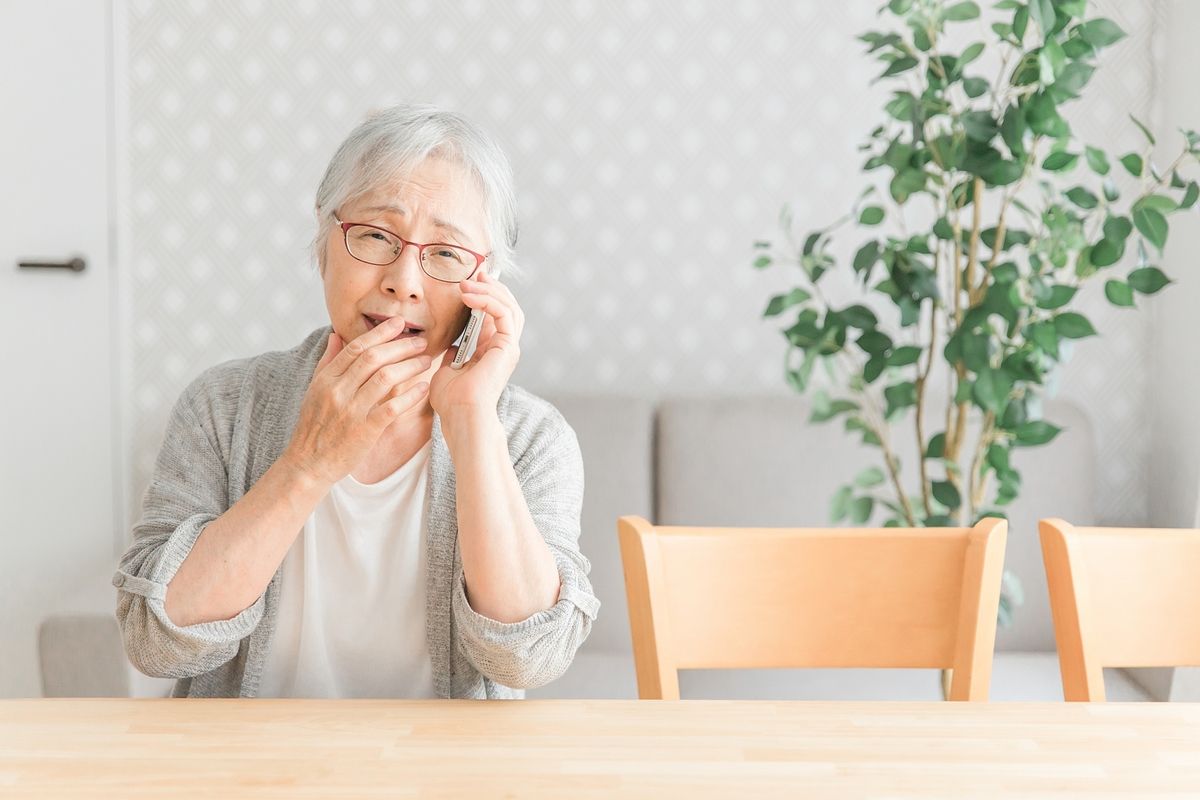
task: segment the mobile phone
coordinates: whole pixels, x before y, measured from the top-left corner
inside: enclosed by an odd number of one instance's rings
[[[459,369],[473,356],[483,324],[484,311],[480,309],[472,309],[470,316],[459,342],[458,350],[451,364],[452,368]]]

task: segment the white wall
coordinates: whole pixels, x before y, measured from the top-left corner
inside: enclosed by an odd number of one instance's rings
[[[196,373],[223,360],[291,346],[327,320],[320,287],[306,261],[315,187],[334,148],[367,109],[400,99],[430,101],[468,113],[497,134],[514,164],[522,218],[519,252],[531,276],[514,288],[528,316],[515,383],[547,393],[627,392],[636,394],[785,392],[779,325],[759,318],[770,294],[793,284],[785,268],[757,273],[749,267],[753,240],[778,237],[777,212],[789,200],[805,228],[821,227],[839,216],[865,184],[857,146],[878,122],[886,95],[856,34],[880,25],[874,0],[837,4],[813,0],[629,2],[526,0],[508,3],[357,0],[332,13],[316,2],[167,0],[129,5],[128,247],[123,265],[130,297],[124,333],[132,366],[125,403],[131,471],[125,506],[136,516],[171,403]],[[1061,394],[1085,408],[1098,438],[1097,510],[1104,521],[1141,522],[1147,514],[1146,360],[1150,315],[1109,307],[1096,285],[1082,302],[1103,336],[1082,343],[1063,375]],[[1130,36],[1107,52],[1086,98],[1068,109],[1085,140],[1123,152],[1138,141],[1126,112],[1147,115],[1153,93],[1151,38],[1158,3],[1095,0],[1090,7],[1117,19]],[[971,24],[958,28],[965,43],[984,35]],[[840,249],[850,256],[858,243],[846,235]]]
[[[1171,217],[1169,237],[1162,266],[1176,283],[1161,292],[1154,304],[1155,317],[1151,342],[1151,397],[1146,422],[1154,448],[1150,464],[1152,521],[1156,526],[1191,527],[1196,521],[1197,488],[1200,482],[1200,280],[1200,203],[1188,215]],[[1155,160],[1164,169],[1178,150],[1180,127],[1200,130],[1200,50],[1193,39],[1200,28],[1200,4],[1190,0],[1172,0],[1167,9],[1161,74],[1156,112],[1160,130],[1171,133],[1160,138]],[[1200,172],[1193,163],[1190,172],[1194,177]]]
[[[1153,302],[1154,319],[1151,342],[1151,368],[1146,426],[1153,445],[1150,469],[1151,524],[1160,527],[1191,527],[1197,524],[1197,490],[1200,485],[1200,350],[1200,204],[1185,216],[1170,217],[1170,232],[1161,267],[1177,282],[1163,291]],[[1163,168],[1173,160],[1180,142],[1177,128],[1200,130],[1200,51],[1193,40],[1200,27],[1200,4],[1190,0],[1173,0],[1166,5],[1156,95],[1155,120],[1159,129],[1170,134],[1160,137],[1155,160]],[[1200,700],[1200,671],[1190,670],[1136,670],[1137,678],[1160,699]],[[1194,178],[1200,172],[1193,163],[1189,171]]]

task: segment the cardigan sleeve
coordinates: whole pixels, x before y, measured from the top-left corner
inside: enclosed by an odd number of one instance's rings
[[[264,612],[265,594],[233,618],[179,627],[167,616],[164,606],[167,587],[205,527],[228,509],[227,470],[216,443],[215,431],[205,428],[192,405],[195,383],[182,393],[171,412],[149,487],[144,495],[141,519],[133,530],[133,540],[123,555],[111,582],[118,590],[116,614],[128,658],[142,673],[157,677],[184,678],[207,673],[232,659],[237,653],[240,641],[255,629]]]
[[[461,563],[455,565],[452,601],[454,620],[463,652],[481,674],[497,683],[517,689],[532,688],[548,683],[564,673],[589,632],[600,607],[587,576],[591,566],[579,549],[584,479],[583,463],[577,437],[567,422],[556,412],[557,425],[538,436],[513,466],[532,518],[553,554],[560,577],[559,598],[555,605],[518,622],[504,623],[479,614],[470,605],[465,594],[465,580]]]

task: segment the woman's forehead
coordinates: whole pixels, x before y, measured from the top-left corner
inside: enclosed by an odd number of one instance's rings
[[[408,222],[415,218],[431,222],[436,227],[456,232],[461,236],[477,241],[486,239],[486,215],[481,191],[474,176],[459,166],[441,159],[429,159],[403,178],[369,190],[348,204],[348,209],[359,215],[370,215],[376,218],[397,218]]]

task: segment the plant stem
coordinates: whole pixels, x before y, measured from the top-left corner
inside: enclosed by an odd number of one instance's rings
[[[916,520],[910,503],[900,482],[898,468],[895,458],[885,438],[877,431],[876,435],[879,436],[885,459],[885,463],[907,522],[910,527],[917,527]]]
[[[973,198],[972,223],[965,275],[960,282],[956,274],[956,300],[958,323],[961,327],[963,312],[960,295],[963,284],[968,294],[968,304],[970,304],[972,291],[975,284],[974,276],[978,258],[978,248],[981,223],[983,180],[977,176],[973,181],[972,190]],[[955,414],[955,425],[953,433],[953,448],[948,447],[947,458],[957,462],[965,432],[969,408],[967,402],[958,402]],[[960,360],[957,365],[958,385],[965,379],[965,367]],[[954,476],[948,476],[952,483],[958,483]]]
[[[926,364],[923,372],[918,365],[918,378],[916,382],[916,417],[915,421],[920,475],[921,494],[927,518],[932,515],[932,506],[931,485],[929,481],[925,455],[924,406],[925,389],[936,352],[937,320],[939,312],[936,301],[930,301],[929,347]],[[938,269],[938,251],[935,251],[935,274]]]
[[[986,450],[990,444],[995,425],[995,411],[988,411],[985,417],[984,423],[972,461],[969,474],[970,490],[969,504],[967,508],[968,515],[964,525],[969,525],[974,518],[976,510],[982,505],[984,488],[986,484],[981,474],[981,469]]]

